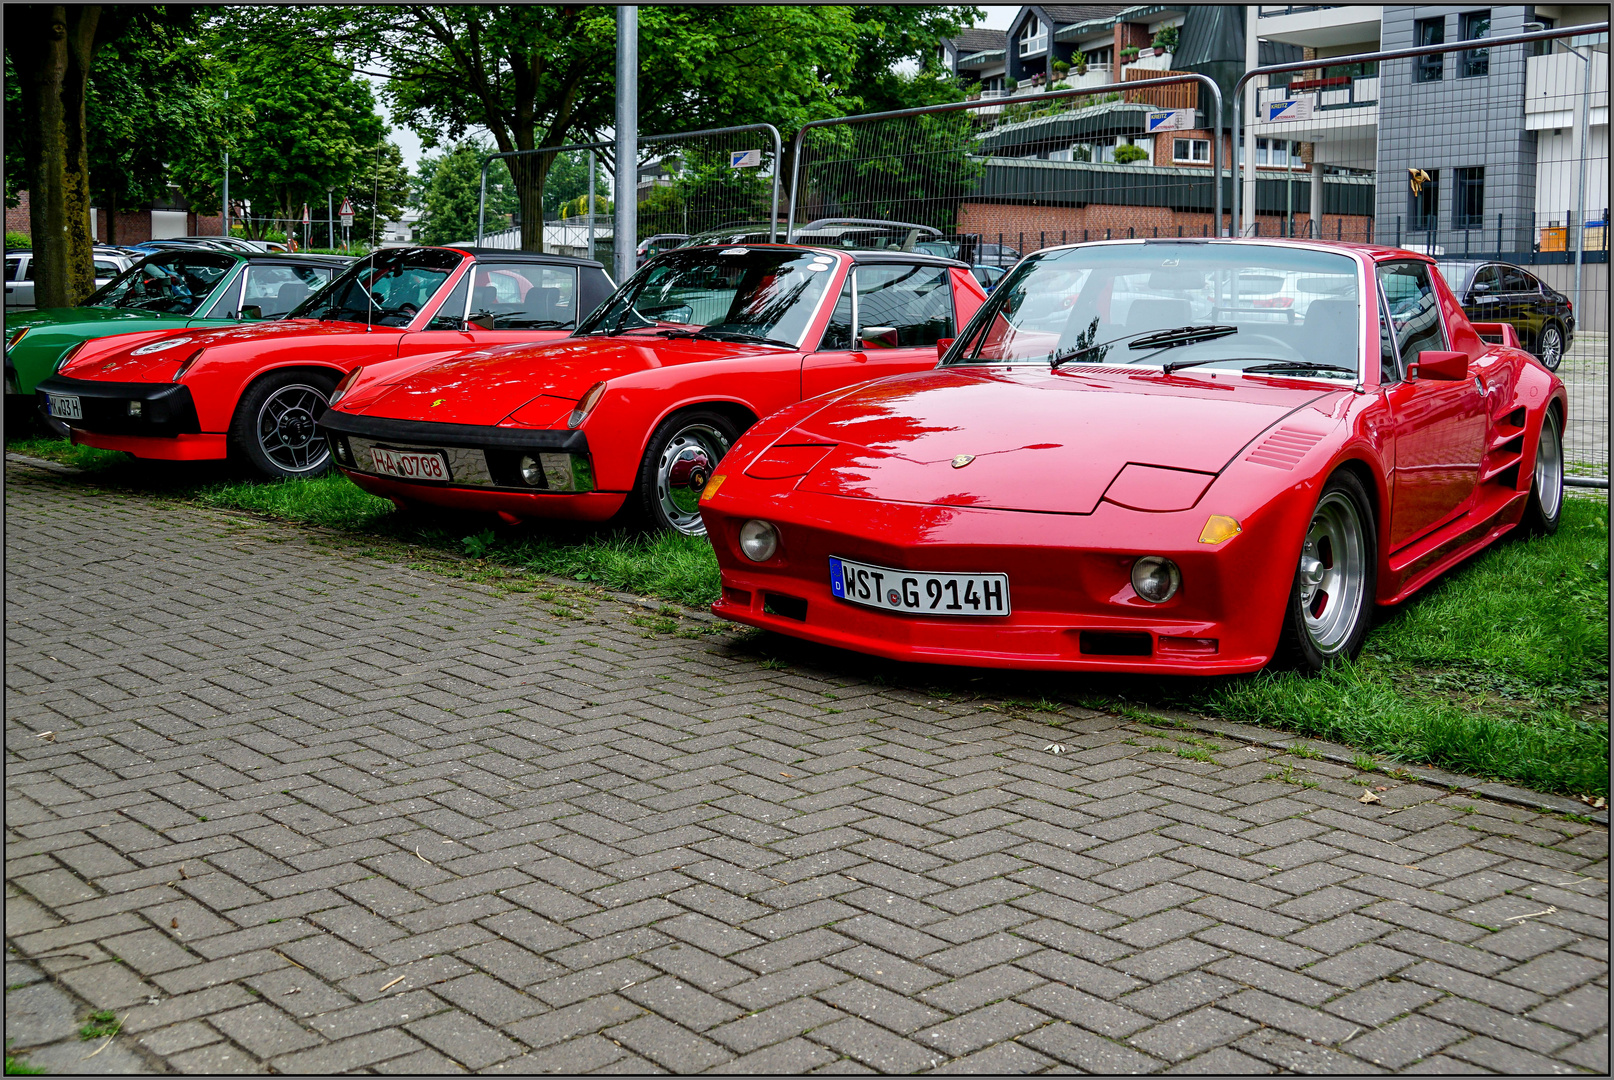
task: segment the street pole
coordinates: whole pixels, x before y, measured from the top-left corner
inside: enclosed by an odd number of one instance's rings
[[[328,232],[327,236],[329,248],[335,250],[334,229],[334,224],[335,218],[333,204],[333,191],[328,191]]]
[[[222,235],[227,237],[231,235],[229,189],[229,153],[227,149],[223,156],[223,190],[222,194],[223,206],[223,222]],[[224,101],[228,101],[229,93],[226,89],[223,94]]]
[[[637,157],[638,132],[637,127],[638,28],[636,7],[619,5],[616,10],[617,40],[616,68],[615,157],[615,180],[616,202],[613,226],[614,262],[618,284],[631,277],[636,268]]]
[[[587,251],[587,258],[592,259],[596,258],[595,247],[595,203],[596,181],[596,154],[595,150],[589,150],[588,154]]]
[[[1580,226],[1580,240],[1576,253],[1574,280],[1574,299],[1576,318],[1584,319],[1582,284],[1582,273],[1586,236],[1585,215],[1587,139],[1589,124],[1589,96],[1592,77],[1592,50],[1588,47],[1585,53],[1569,48],[1583,59],[1584,67],[1582,93],[1578,102],[1579,150],[1579,173],[1577,187],[1577,199],[1576,220]]]

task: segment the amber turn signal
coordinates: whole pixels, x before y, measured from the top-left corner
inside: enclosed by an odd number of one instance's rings
[[[1206,544],[1219,544],[1242,532],[1242,527],[1238,521],[1230,517],[1222,515],[1210,515],[1199,537],[1199,542]]]
[[[713,497],[726,479],[726,474],[716,474],[710,478],[701,493],[700,500],[704,501]]]

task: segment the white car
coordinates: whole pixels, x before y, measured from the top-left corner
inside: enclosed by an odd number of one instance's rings
[[[35,307],[33,272],[33,253],[29,250],[6,251],[5,262],[5,307]],[[93,250],[95,286],[98,290],[135,263],[137,258],[120,249],[97,247]]]

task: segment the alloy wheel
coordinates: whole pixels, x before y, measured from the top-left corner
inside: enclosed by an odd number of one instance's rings
[[[1555,414],[1549,411],[1544,418],[1533,470],[1533,482],[1542,517],[1550,522],[1557,520],[1563,493],[1564,465],[1561,440]]]
[[[326,395],[311,385],[293,383],[276,389],[264,402],[258,413],[256,428],[259,445],[263,452],[276,466],[289,473],[309,473],[323,467],[329,455],[329,444],[318,433],[315,421],[315,411],[326,403]]]
[[[668,526],[687,535],[704,535],[706,530],[698,509],[699,498],[714,469],[727,451],[728,444],[722,433],[709,425],[697,423],[681,428],[667,442],[658,461],[656,475],[656,491],[661,514]]]
[[[1337,653],[1351,637],[1365,602],[1366,548],[1361,518],[1351,499],[1339,491],[1327,493],[1315,510],[1300,561],[1301,596],[1304,628],[1313,645],[1323,654]]]
[[[1538,347],[1538,357],[1542,364],[1550,370],[1556,371],[1562,359],[1563,343],[1561,332],[1554,326],[1548,326],[1542,331]]]

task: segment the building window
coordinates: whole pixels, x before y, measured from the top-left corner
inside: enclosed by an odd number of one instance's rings
[[[1528,23],[1533,22],[1539,24],[1541,30],[1549,30],[1554,28],[1556,20],[1535,13],[1535,9],[1527,9],[1527,23],[1526,30],[1530,29]],[[1553,49],[1553,41],[1549,39],[1530,43],[1530,56],[1541,56],[1550,54]]]
[[[1427,170],[1428,180],[1421,184],[1418,191],[1412,194],[1409,213],[1409,228],[1413,230],[1426,231],[1434,229],[1437,223],[1439,200],[1438,199],[1440,170]]]
[[[1299,168],[1304,165],[1300,155],[1300,143],[1279,139],[1257,138],[1256,143],[1256,166]]]
[[[1173,160],[1179,162],[1208,163],[1210,158],[1210,145],[1209,140],[1201,139],[1173,139]]]
[[[1424,47],[1444,44],[1444,17],[1415,21],[1415,44],[1419,47]],[[1417,57],[1415,61],[1415,82],[1440,81],[1443,77],[1443,53],[1434,53]]]
[[[1018,53],[1021,58],[1040,54],[1046,51],[1048,43],[1047,27],[1033,15],[1023,27],[1019,35],[1019,44]]]
[[[1467,41],[1489,37],[1490,10],[1463,13],[1460,24],[1462,38]],[[1488,48],[1464,50],[1462,61],[1462,77],[1480,77],[1488,74]]]
[[[1453,209],[1453,227],[1459,229],[1481,229],[1484,223],[1484,168],[1480,167],[1456,168]]]

